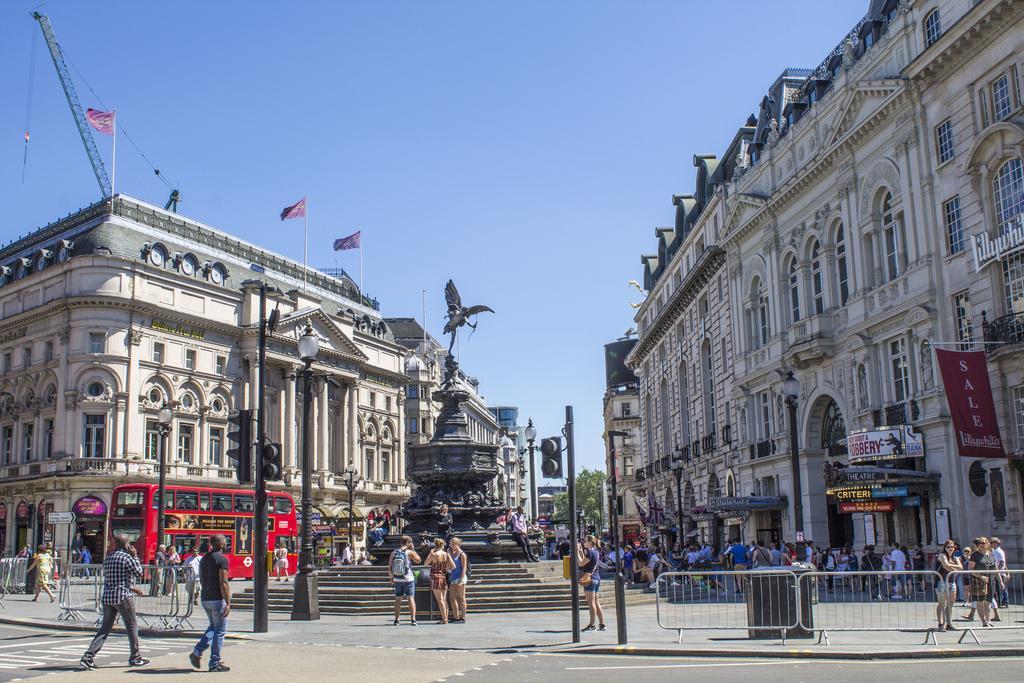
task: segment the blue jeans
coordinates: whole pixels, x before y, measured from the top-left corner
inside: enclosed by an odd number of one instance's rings
[[[225,600],[203,600],[201,604],[206,612],[209,622],[209,626],[196,645],[193,651],[197,656],[201,656],[208,647],[212,650],[209,665],[212,670],[221,662],[221,652],[227,626],[227,619],[224,615]]]

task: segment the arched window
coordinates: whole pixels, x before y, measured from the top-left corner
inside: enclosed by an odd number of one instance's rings
[[[899,232],[897,215],[893,207],[893,198],[891,192],[886,192],[881,202],[881,215],[885,254],[885,268],[887,280],[893,280],[901,274],[900,261],[902,245]]]
[[[661,457],[667,456],[671,451],[671,429],[670,404],[667,380],[662,378],[660,389],[660,395],[659,399],[661,412],[662,448]]]
[[[751,284],[752,308],[750,319],[751,329],[752,348],[759,348],[767,344],[770,332],[768,313],[768,300],[764,285],[759,277],[755,277]]]
[[[823,296],[822,269],[820,249],[820,244],[816,239],[812,245],[811,256],[811,267],[812,289],[815,314],[822,314],[824,309],[823,304]]]
[[[821,436],[821,447],[828,452],[830,457],[835,457],[847,454],[846,443],[846,432],[845,423],[841,411],[833,399],[827,406],[823,414]]]
[[[648,462],[652,462],[655,458],[654,453],[654,438],[653,434],[654,414],[653,409],[654,395],[653,391],[649,391],[646,395],[645,407],[646,417],[646,440],[647,458]]]
[[[687,366],[685,362],[682,362],[679,367],[678,374],[679,398],[681,421],[680,443],[684,446],[690,442],[690,427],[687,374]]]
[[[924,22],[925,40],[925,46],[928,47],[938,40],[942,33],[941,26],[941,22],[939,10],[935,9],[927,15]]]
[[[1010,159],[1001,165],[993,180],[993,192],[996,218],[999,235],[1005,234],[1017,224],[1017,217],[1024,212],[1024,168],[1020,159]],[[1004,283],[1007,311],[1024,313],[1024,257],[1014,254],[1003,261]]]
[[[714,434],[716,422],[714,399],[714,371],[711,345],[709,340],[705,340],[702,345],[702,366],[704,378],[703,394],[704,412],[704,436]]]
[[[791,321],[795,323],[801,318],[799,288],[799,281],[797,271],[797,259],[794,257],[790,257],[788,272],[789,278],[789,290],[791,313]]]
[[[847,254],[845,240],[844,228],[841,222],[837,227],[835,243],[836,247],[837,281],[838,286],[837,290],[839,297],[839,305],[842,306],[848,302],[849,296],[849,284]]]

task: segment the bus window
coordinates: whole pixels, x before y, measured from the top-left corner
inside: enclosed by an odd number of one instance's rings
[[[198,510],[198,492],[194,491],[177,491],[175,494],[175,509],[184,510]]]
[[[188,535],[173,535],[172,541],[180,556],[192,551],[190,550],[194,547],[198,547],[197,538],[196,536]]]
[[[114,537],[120,534],[124,534],[131,543],[138,539],[142,532],[143,524],[141,519],[116,519],[111,521],[111,533]]]
[[[210,508],[210,500],[209,493],[205,492],[200,492],[199,505],[200,510],[208,511]]]
[[[275,514],[289,514],[292,509],[291,501],[287,497],[281,496],[279,497],[275,497],[274,502],[274,510]]]
[[[116,505],[131,506],[143,506],[144,491],[138,490],[130,490],[128,491],[120,491],[117,496]]]
[[[254,508],[253,496],[249,495],[236,495],[234,499],[234,511],[239,512],[253,512]]]
[[[225,535],[225,546],[222,552],[229,555],[232,551],[232,543],[233,537],[230,535]]]
[[[211,509],[214,511],[220,511],[227,512],[232,510],[232,498],[231,494],[226,494],[212,493],[212,505]]]

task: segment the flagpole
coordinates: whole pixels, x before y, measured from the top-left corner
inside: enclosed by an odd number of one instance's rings
[[[114,147],[111,153],[111,197],[117,194],[114,190],[118,177],[118,109],[115,105],[114,112]]]
[[[308,198],[308,193],[304,198],[303,202],[304,206],[304,245],[303,278],[303,290],[306,289],[307,276],[308,244],[308,215],[309,211]]]
[[[365,291],[363,287],[363,239],[361,235],[361,228],[360,231],[359,247],[360,263],[360,280],[359,284],[360,294],[361,299],[365,299]],[[359,303],[365,303],[365,300],[364,300]]]

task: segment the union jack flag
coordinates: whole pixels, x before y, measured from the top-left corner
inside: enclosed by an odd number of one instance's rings
[[[638,499],[634,497],[634,501],[637,511],[639,517],[641,521],[644,525],[648,525],[648,518],[647,514],[643,509]]]
[[[648,524],[655,526],[662,524],[665,520],[664,510],[663,506],[659,505],[656,500],[653,493],[648,493]]]

